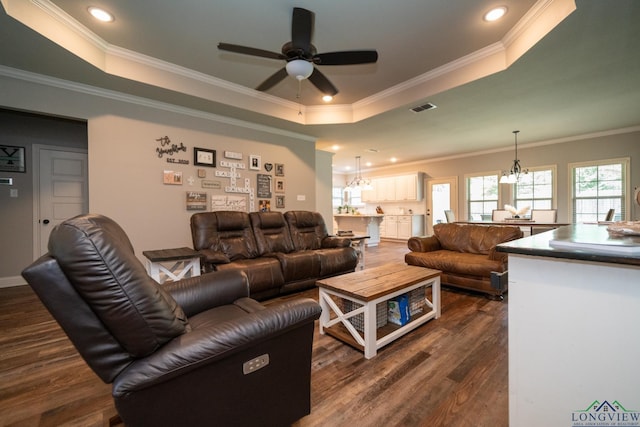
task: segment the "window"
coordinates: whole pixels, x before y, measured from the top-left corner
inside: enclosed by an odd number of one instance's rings
[[[518,210],[528,205],[532,209],[554,209],[555,181],[554,182],[555,173],[555,167],[543,167],[532,170],[530,169],[528,174],[521,174],[518,182],[515,186],[514,204]]]
[[[622,220],[626,218],[628,199],[628,172],[629,158],[585,163],[575,163],[569,165],[572,179],[572,203],[571,210],[574,223],[603,221],[609,209],[615,209],[614,220]]]
[[[468,220],[491,220],[493,210],[498,209],[499,201],[498,183],[499,177],[497,173],[492,175],[472,176],[467,176],[467,204]]]
[[[342,195],[343,189],[340,187],[333,187],[332,190],[332,205],[334,209],[335,209],[343,204],[342,201],[343,200]]]

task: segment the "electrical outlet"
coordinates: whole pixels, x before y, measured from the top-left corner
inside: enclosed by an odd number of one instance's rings
[[[248,361],[243,364],[243,373],[246,375],[254,372],[262,368],[263,368],[269,364],[269,354],[264,354]]]
[[[10,197],[15,198],[19,197],[18,196],[18,189],[10,189]]]

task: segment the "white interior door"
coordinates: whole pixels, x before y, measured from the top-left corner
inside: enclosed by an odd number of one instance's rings
[[[50,233],[54,226],[71,217],[88,212],[88,158],[86,150],[79,150],[67,151],[67,149],[53,149],[42,146],[34,150],[34,159],[37,155],[38,166],[33,169],[38,172],[37,186],[34,195],[35,199],[36,220],[34,237],[35,237],[34,247],[36,258],[47,252],[47,246]]]
[[[432,179],[427,181],[427,233],[429,235],[433,234],[433,225],[442,222],[446,222],[444,210],[452,210],[457,218],[459,217],[458,210],[458,181],[457,177],[446,178]]]

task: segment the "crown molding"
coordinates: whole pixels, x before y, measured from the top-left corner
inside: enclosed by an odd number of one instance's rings
[[[349,105],[323,105],[305,106],[199,72],[109,44],[54,4],[49,0],[0,0],[7,14],[103,71],[113,75],[277,118],[304,125],[354,123],[388,111],[421,101],[428,97],[506,69],[575,9],[575,0],[539,0],[507,34],[498,42],[428,72]]]
[[[315,137],[255,123],[210,113],[195,109],[184,107],[110,90],[52,77],[4,66],[0,65],[0,76],[16,79],[28,82],[106,99],[187,116],[262,132],[312,142],[316,141]],[[81,117],[85,119],[90,119],[90,117]]]

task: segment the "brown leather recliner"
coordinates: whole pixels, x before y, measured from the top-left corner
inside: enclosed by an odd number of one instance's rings
[[[281,426],[290,424],[310,412],[310,368],[314,321],[320,314],[320,306],[311,299],[296,299],[266,307],[248,297],[247,276],[239,271],[218,272],[160,285],[147,275],[123,230],[112,220],[100,215],[83,215],[61,223],[51,232],[49,252],[24,270],[23,275],[68,336],[87,363],[104,382],[113,384],[112,393],[118,413],[127,426],[186,425],[190,426],[237,425]]]

